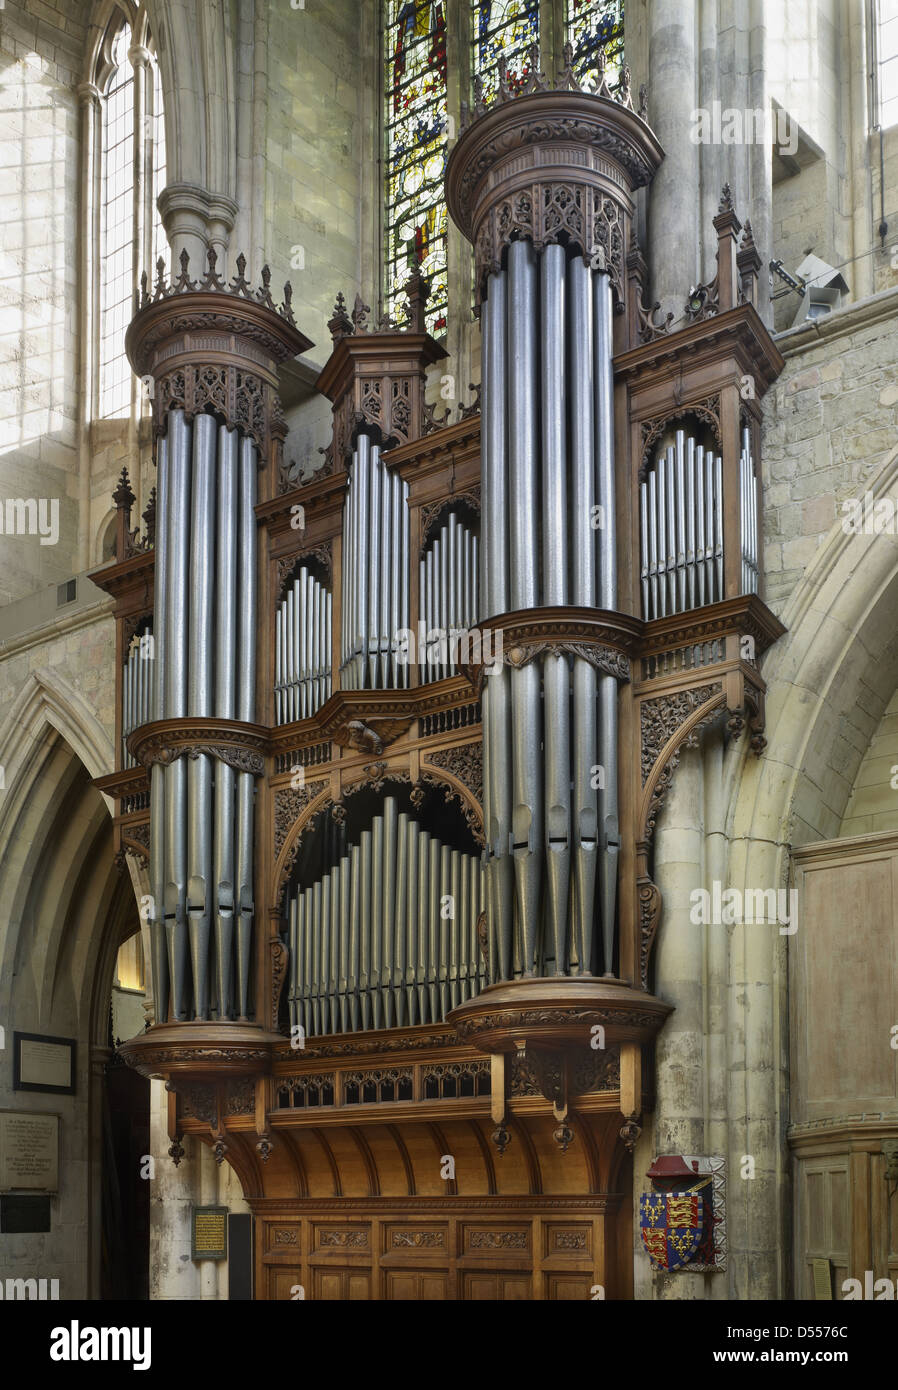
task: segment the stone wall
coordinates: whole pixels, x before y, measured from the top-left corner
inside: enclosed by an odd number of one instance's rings
[[[841,825],[840,836],[855,836],[898,829],[898,790],[892,785],[898,765],[898,690],[889,703],[861,763]]]
[[[866,484],[898,442],[898,291],[891,290],[815,324],[801,325],[778,337],[778,345],[787,358],[786,367],[765,400],[762,457],[764,485],[764,591],[767,602],[778,614],[832,527],[843,518],[842,503],[848,498],[863,498]]]
[[[58,506],[59,542],[43,545],[36,535],[6,534],[4,506],[0,602],[9,602],[41,586],[68,578],[78,567],[79,508],[77,415],[78,365],[77,318],[78,292],[78,241],[79,112],[75,91],[85,34],[84,5],[10,0],[0,12],[0,106],[3,128],[0,163],[3,192],[0,255],[0,504],[11,498],[44,499]]]

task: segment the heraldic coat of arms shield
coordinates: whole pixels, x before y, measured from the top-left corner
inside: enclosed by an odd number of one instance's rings
[[[656,1158],[647,1174],[653,1180],[653,1190],[640,1196],[640,1226],[642,1241],[655,1270],[674,1271],[688,1266],[710,1268],[716,1266],[714,1192],[709,1160],[681,1155],[669,1155]]]
[[[672,1272],[700,1255],[708,1233],[709,1205],[706,1198],[696,1191],[682,1192],[654,1192],[642,1194],[640,1198],[640,1226],[643,1243],[656,1268]]]

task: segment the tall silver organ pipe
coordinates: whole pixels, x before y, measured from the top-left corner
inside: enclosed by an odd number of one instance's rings
[[[744,426],[741,437],[740,472],[742,583],[742,593],[757,593],[759,560],[758,553],[757,498],[757,479],[751,445],[750,429]]]
[[[192,423],[177,409],[170,411],[157,453],[158,497],[155,568],[155,656],[153,717],[214,717],[252,722],[255,718],[256,576],[256,445],[202,412]],[[152,765],[150,875],[155,914],[152,923],[156,1022],[173,1019],[248,1016],[253,897],[253,776],[203,752],[194,758],[177,758],[167,766]],[[134,695],[134,711],[151,709],[145,683]]]
[[[616,608],[612,368],[612,306],[610,280],[573,249],[551,244],[539,250],[519,240],[508,247],[507,269],[489,274],[482,314],[483,341],[481,617],[544,606]],[[617,685],[583,655],[549,650],[514,668],[503,665],[485,679],[482,698],[484,735],[485,888],[492,977],[505,980],[515,975],[614,972],[617,855]]]
[[[677,429],[672,443],[660,451],[640,485],[640,564],[643,616],[650,620],[720,601],[724,598],[722,457],[682,429]],[[743,430],[740,476],[742,555],[742,590],[746,593],[757,591],[757,521],[756,482],[748,429]]]
[[[459,640],[462,634],[475,627],[479,614],[479,539],[475,529],[462,517],[451,510],[440,527],[434,530],[426,543],[420,563],[420,615],[424,649],[418,653],[421,663],[420,678],[422,683],[455,674],[465,657],[464,645]]]
[[[150,870],[151,910],[150,921],[152,980],[155,1023],[167,1022],[169,1011],[170,987],[164,915],[165,859],[165,766],[155,762],[150,769]],[[168,553],[165,519],[168,514],[168,438],[161,435],[157,448],[157,515],[154,563],[154,661],[153,682],[155,718],[165,718],[166,673],[165,669]]]
[[[482,876],[479,858],[441,842],[400,809],[395,798],[386,797],[382,810],[338,862],[314,882],[297,888],[290,896],[287,914],[291,968],[288,998],[291,1025],[301,1025],[307,1036],[331,1032],[440,1021],[449,1009],[473,996],[485,983],[476,927],[482,904]]]
[[[276,722],[280,724],[310,717],[331,695],[331,656],[332,600],[330,590],[305,566],[300,566],[296,576],[290,580],[276,612],[275,676]]]
[[[350,463],[343,521],[343,558],[341,680],[344,689],[397,688],[408,686],[408,661],[397,660],[400,635],[408,626],[408,573],[409,535],[408,484],[384,466],[379,445],[360,433]]]

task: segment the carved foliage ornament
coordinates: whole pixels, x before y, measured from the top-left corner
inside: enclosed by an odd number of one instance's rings
[[[603,645],[585,641],[541,639],[530,641],[515,641],[513,645],[503,650],[504,663],[518,669],[522,668],[538,657],[545,655],[568,655],[585,660],[600,674],[611,676],[622,682],[630,682],[629,660],[623,653]]]
[[[140,759],[147,768],[156,763],[168,765],[183,757],[195,760],[202,756],[209,756],[232,767],[238,771],[250,773],[255,776],[262,776],[264,772],[264,759],[260,751],[253,747],[211,742],[196,742],[171,745],[164,740],[171,740],[172,734],[168,733],[141,743],[139,751]]]
[[[481,490],[479,484],[470,488],[422,507],[421,515],[422,523],[422,532],[421,553],[423,554],[430,536],[437,522],[443,513],[457,503],[464,503],[479,515],[481,508]]]
[[[167,374],[160,373],[154,382],[153,407],[154,430],[157,435],[166,432],[168,412],[173,409],[182,409],[188,422],[205,410],[222,417],[229,429],[237,429],[257,444],[260,462],[267,460],[275,413],[276,394],[261,376],[233,363],[218,366],[180,365]]]
[[[307,559],[315,559],[321,564],[327,574],[328,580],[332,582],[332,555],[331,542],[328,541],[317,546],[310,546],[277,561],[277,591],[278,599],[283,598],[286,594],[287,583],[294,571]]]
[[[642,786],[646,784],[662,749],[677,732],[691,713],[721,692],[722,688],[719,682],[642,701],[640,709],[641,735],[641,770]]]
[[[652,448],[673,420],[692,415],[710,427],[718,449],[723,450],[722,432],[720,422],[720,396],[712,396],[696,402],[683,404],[678,409],[663,416],[643,421],[641,425],[641,443],[642,451],[639,472],[639,482],[645,481],[651,461],[650,456]]]
[[[478,310],[485,293],[487,276],[501,270],[503,251],[514,240],[530,240],[538,252],[550,244],[576,245],[591,269],[609,274],[617,313],[624,311],[625,261],[629,236],[628,213],[601,189],[579,178],[566,180],[553,179],[513,193],[485,212],[474,236],[476,303]]]

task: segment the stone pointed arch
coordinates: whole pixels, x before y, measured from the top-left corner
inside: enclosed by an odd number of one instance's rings
[[[35,750],[43,741],[46,729],[52,729],[62,736],[93,779],[114,769],[114,753],[112,740],[92,709],[74,687],[50,667],[29,674],[0,724],[0,766],[4,768],[6,794],[0,802],[0,845],[4,841],[7,820],[18,793],[18,784],[26,775]]]
[[[862,737],[840,772],[832,766],[833,746],[842,724],[857,719],[872,732],[883,712],[874,710],[878,700],[884,705],[898,683],[898,631],[894,620],[898,605],[898,534],[846,534],[837,520],[780,615],[788,631],[765,657],[768,748],[762,761],[747,761],[732,806],[732,836],[772,840],[781,848],[836,835],[867,739]],[[875,501],[898,493],[898,446],[864,485]],[[819,795],[827,781],[826,797]]]

